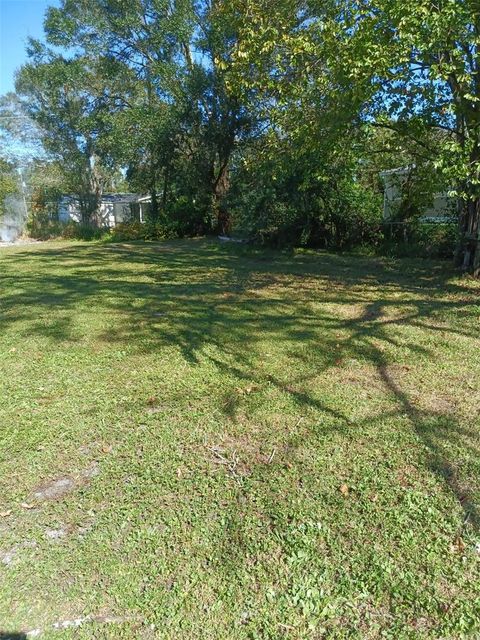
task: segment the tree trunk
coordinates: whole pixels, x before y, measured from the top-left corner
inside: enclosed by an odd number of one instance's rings
[[[92,150],[89,154],[88,165],[88,193],[85,198],[86,204],[82,212],[82,222],[85,224],[92,224],[92,221],[97,227],[101,221],[100,218],[100,207],[103,191],[102,184],[102,180],[98,170],[98,162],[95,154]]]
[[[455,259],[456,265],[467,271],[472,271],[475,277],[480,277],[480,197],[467,202],[459,216],[459,239],[455,254]]]
[[[461,198],[457,198],[457,236],[455,249],[454,256],[454,263],[456,267],[461,267],[463,263],[464,243],[464,236],[466,219],[465,202]]]
[[[228,193],[230,186],[229,163],[230,153],[226,157],[222,158],[220,163],[220,167],[213,186],[213,198],[214,210],[216,217],[216,231],[222,235],[229,235],[231,231],[231,217],[227,209],[225,202],[225,198]]]
[[[171,166],[167,165],[164,168],[164,176],[162,196],[162,210],[165,216],[168,196],[168,192],[170,173],[170,167]]]
[[[469,244],[469,248],[471,264],[466,266],[471,268],[473,273],[474,277],[480,277],[480,199],[478,198],[470,203],[469,202],[467,225],[467,239]]]

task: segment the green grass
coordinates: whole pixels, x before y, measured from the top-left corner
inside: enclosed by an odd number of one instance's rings
[[[452,275],[446,264],[410,260],[396,261],[321,254],[260,252],[202,240],[148,244],[100,245],[53,243],[0,250],[0,479],[0,628],[4,633],[42,628],[45,638],[160,638],[189,639],[449,638],[480,637],[480,285]],[[94,617],[76,629],[51,631],[51,624],[84,616]]]

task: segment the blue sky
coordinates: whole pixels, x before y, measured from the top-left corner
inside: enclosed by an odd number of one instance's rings
[[[59,6],[59,0],[0,0],[0,95],[14,90],[14,73],[26,60],[25,46],[29,35],[38,38],[43,35],[43,20],[47,6]]]

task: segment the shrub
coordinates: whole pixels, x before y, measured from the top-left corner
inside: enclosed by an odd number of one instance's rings
[[[170,203],[166,212],[164,226],[177,237],[189,237],[201,235],[211,232],[215,216],[212,207],[211,197],[205,194],[197,194],[196,198],[191,198],[184,195],[180,195]]]
[[[116,241],[122,241],[141,240],[145,239],[145,225],[137,221],[125,222],[117,224],[114,228],[110,230],[108,237],[109,240]]]
[[[60,236],[66,239],[75,239],[88,241],[100,239],[108,232],[108,228],[97,227],[72,221],[61,224],[61,229]]]
[[[377,194],[359,184],[333,176],[327,176],[321,181],[308,180],[301,174],[287,173],[260,183],[259,179],[257,188],[249,190],[238,190],[236,206],[232,203],[237,228],[242,230],[255,241],[272,246],[294,246],[317,247],[328,249],[350,249],[357,246],[378,246],[382,239],[381,216],[381,201]]]
[[[64,225],[57,220],[51,219],[46,219],[39,222],[38,218],[28,217],[26,225],[26,230],[29,237],[41,240],[47,240],[53,238],[62,236]]]
[[[425,257],[432,258],[451,259],[454,254],[458,230],[457,224],[453,222],[437,223],[424,223],[418,221],[416,222],[393,225],[386,223],[384,227],[384,242],[381,248],[384,253],[396,256]]]
[[[176,237],[177,235],[171,227],[162,223],[154,223],[150,222],[142,223],[138,221],[120,223],[109,232],[105,239],[114,242],[119,242],[141,240],[161,240]]]

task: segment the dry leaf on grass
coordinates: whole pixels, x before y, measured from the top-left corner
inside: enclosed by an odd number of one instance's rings
[[[341,492],[343,496],[347,497],[349,494],[349,487],[344,483],[339,487],[339,491]]]
[[[244,388],[237,387],[236,389],[237,393],[242,394],[249,394],[251,393],[259,390],[259,386],[257,385],[250,385]]]
[[[461,537],[457,537],[454,542],[450,545],[450,551],[453,553],[460,553],[460,554],[464,552],[466,547],[465,543],[462,539]]]

